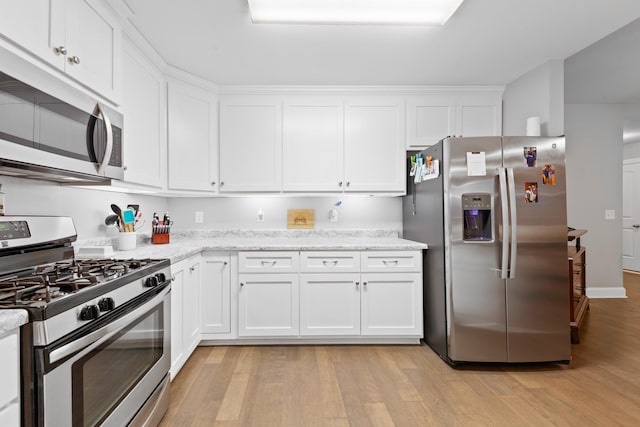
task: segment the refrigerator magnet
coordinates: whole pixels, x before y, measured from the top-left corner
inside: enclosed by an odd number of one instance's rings
[[[524,160],[526,164],[527,167],[535,167],[537,163],[537,147],[523,147],[524,156]]]
[[[549,164],[545,164],[542,168],[542,184],[544,185],[551,186],[555,186],[555,165]]]
[[[525,193],[524,199],[525,203],[538,203],[539,199],[538,198],[538,182],[525,182],[524,187],[524,195]]]

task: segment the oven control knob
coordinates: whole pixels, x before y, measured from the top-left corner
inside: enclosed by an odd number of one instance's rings
[[[81,311],[79,316],[80,320],[93,320],[98,318],[99,316],[99,309],[97,305],[88,305],[84,307],[83,307]]]
[[[155,276],[149,276],[151,277],[147,277],[144,282],[144,286],[149,287],[154,287],[158,286],[159,282],[157,277]]]
[[[110,311],[114,309],[115,307],[115,302],[112,297],[108,297],[106,298],[102,298],[98,303],[99,310],[102,312]]]
[[[166,282],[166,277],[164,273],[157,273],[155,276],[160,284]]]

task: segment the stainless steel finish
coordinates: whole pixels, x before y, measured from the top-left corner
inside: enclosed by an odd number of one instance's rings
[[[103,121],[105,131],[106,135],[106,144],[102,162],[98,164],[97,171],[99,175],[104,175],[110,159],[111,157],[113,146],[113,134],[111,124],[109,117],[105,112],[104,107],[98,102],[94,110],[94,114],[99,114]]]
[[[510,232],[508,219],[508,215],[502,215],[502,222],[501,233],[502,239],[502,252],[500,270],[500,278],[505,280],[508,276],[509,248],[509,239],[508,237]],[[498,170],[501,206],[502,212],[508,212],[508,202],[506,176],[506,169],[501,167]]]
[[[128,427],[154,427],[159,425],[170,404],[170,385],[169,376],[167,375],[163,381],[134,418],[128,425]]]
[[[69,62],[75,64],[80,64],[80,60],[79,57],[74,55],[75,56],[71,56],[73,57],[68,58]]]
[[[509,197],[509,209],[510,231],[510,243],[509,266],[509,279],[515,278],[516,272],[517,248],[517,216],[516,195],[515,186],[514,171],[512,167],[506,168]]]
[[[2,249],[14,249],[45,244],[54,241],[75,241],[77,233],[73,221],[71,217],[41,216],[1,216],[0,222],[27,222],[32,237],[6,240],[1,242]],[[4,271],[8,270],[3,266],[4,256],[0,260],[0,271]],[[33,262],[28,266],[34,266]]]
[[[55,53],[61,55],[65,55],[67,54],[67,50],[65,46],[58,46],[60,47],[55,47],[54,50]]]
[[[154,274],[161,273],[165,274],[165,277],[171,277],[170,272],[170,266],[160,270],[154,271],[154,273],[136,280],[136,281],[125,286],[120,287],[110,292],[105,293],[95,298],[80,304],[74,308],[66,311],[42,321],[36,321],[32,322],[33,336],[34,345],[39,346],[47,345],[63,337],[69,333],[90,322],[79,319],[79,314],[84,305],[97,304],[100,299],[105,298],[112,298],[117,306],[123,303],[134,299],[149,289],[144,284],[145,279]]]
[[[121,317],[104,327],[89,334],[83,336],[72,342],[52,351],[49,356],[50,363],[54,363],[82,349],[91,345],[99,340],[106,340],[115,334],[132,321],[149,309],[145,305]],[[154,306],[163,299],[166,292],[158,295],[148,302]]]
[[[448,138],[426,150],[423,154],[441,160],[441,177],[415,185],[410,181],[403,203],[404,223],[403,238],[429,243],[424,265],[425,341],[448,362],[568,362],[570,358],[570,331],[567,312],[569,305],[567,255],[566,200],[564,154],[564,138],[524,137],[481,137],[475,138]],[[492,201],[492,227],[495,238],[491,241],[463,240],[464,212],[462,208],[462,194],[491,194]],[[467,169],[467,152],[485,152],[487,176],[469,176]],[[538,203],[525,203],[525,183],[538,183]],[[555,166],[555,185],[542,185],[542,168],[547,164]],[[537,165],[527,168],[523,147],[537,147]]]

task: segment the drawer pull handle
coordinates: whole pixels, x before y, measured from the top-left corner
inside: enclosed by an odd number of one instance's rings
[[[386,266],[390,266],[389,265],[395,266],[398,265],[399,260],[383,260],[383,264]]]
[[[322,262],[324,266],[333,267],[335,267],[337,265],[338,261],[336,260],[329,261],[325,260],[322,261]]]
[[[263,266],[274,267],[276,265],[277,261],[274,260],[270,261],[263,261],[265,260],[261,261],[261,265]]]

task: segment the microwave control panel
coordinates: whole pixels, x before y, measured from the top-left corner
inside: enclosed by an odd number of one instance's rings
[[[0,240],[6,240],[26,238],[32,237],[28,225],[27,221],[0,221]]]

